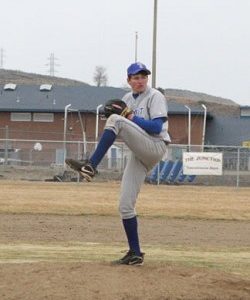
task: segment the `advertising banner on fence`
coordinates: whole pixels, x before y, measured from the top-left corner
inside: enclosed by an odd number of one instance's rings
[[[215,153],[193,152],[186,152],[184,153],[183,154],[183,174],[188,175],[222,175],[222,168],[223,162],[222,157],[222,153]]]

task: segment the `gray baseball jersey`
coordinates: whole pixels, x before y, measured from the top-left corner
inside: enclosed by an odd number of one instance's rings
[[[112,114],[107,120],[105,128],[114,131],[118,138],[122,139],[131,151],[131,154],[125,168],[122,180],[119,210],[123,219],[128,219],[133,217],[136,215],[135,206],[137,197],[148,171],[165,155],[167,148],[164,141],[171,141],[167,132],[167,122],[165,122],[162,130],[159,135],[150,135],[136,124],[133,122],[117,114]],[[130,108],[132,108],[137,116],[142,117],[146,120],[163,117],[167,117],[167,107],[165,97],[158,91],[148,87],[145,92],[141,94],[134,100],[132,93],[126,94],[123,99]]]
[[[128,93],[124,96],[122,100],[127,104],[127,106],[133,110],[135,115],[143,118],[146,120],[150,120],[163,117],[167,118],[168,112],[167,103],[164,96],[157,90],[149,87],[135,99],[134,98],[132,92]],[[152,135],[158,137],[159,137],[165,141],[170,142],[170,137],[168,133],[168,120],[163,124],[161,133],[157,135]]]

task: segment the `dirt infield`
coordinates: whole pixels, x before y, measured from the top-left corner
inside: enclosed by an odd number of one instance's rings
[[[143,186],[137,209],[139,216],[139,228],[142,247],[146,254],[144,267],[121,266],[115,267],[110,265],[111,260],[123,255],[122,251],[126,249],[125,238],[117,211],[117,196],[120,186],[115,182],[83,184],[39,183],[0,181],[0,299],[166,299],[250,299],[250,188],[241,189],[196,187],[169,187]]]

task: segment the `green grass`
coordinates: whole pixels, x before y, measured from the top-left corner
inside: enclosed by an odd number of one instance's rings
[[[48,262],[107,262],[123,255],[122,250],[123,248],[121,244],[82,243],[72,243],[63,244],[25,244],[21,243],[13,244],[0,244],[0,263],[7,263]],[[154,246],[146,245],[143,249],[146,253],[146,262],[150,264],[160,263],[161,262],[179,264],[194,267],[202,267],[216,269],[250,278],[250,248],[212,249],[185,247]]]

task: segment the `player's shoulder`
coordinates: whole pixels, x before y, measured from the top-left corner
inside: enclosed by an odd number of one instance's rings
[[[126,93],[123,97],[123,98],[127,98],[132,96],[132,91],[130,91]]]
[[[164,96],[162,92],[155,88],[150,88],[151,93],[154,94],[159,95],[164,97]]]
[[[125,102],[129,100],[132,96],[132,92],[131,91],[127,93],[122,97],[122,100]]]
[[[155,99],[164,100],[165,100],[165,95],[164,97],[163,93],[158,90],[154,88],[150,88],[150,96]]]

